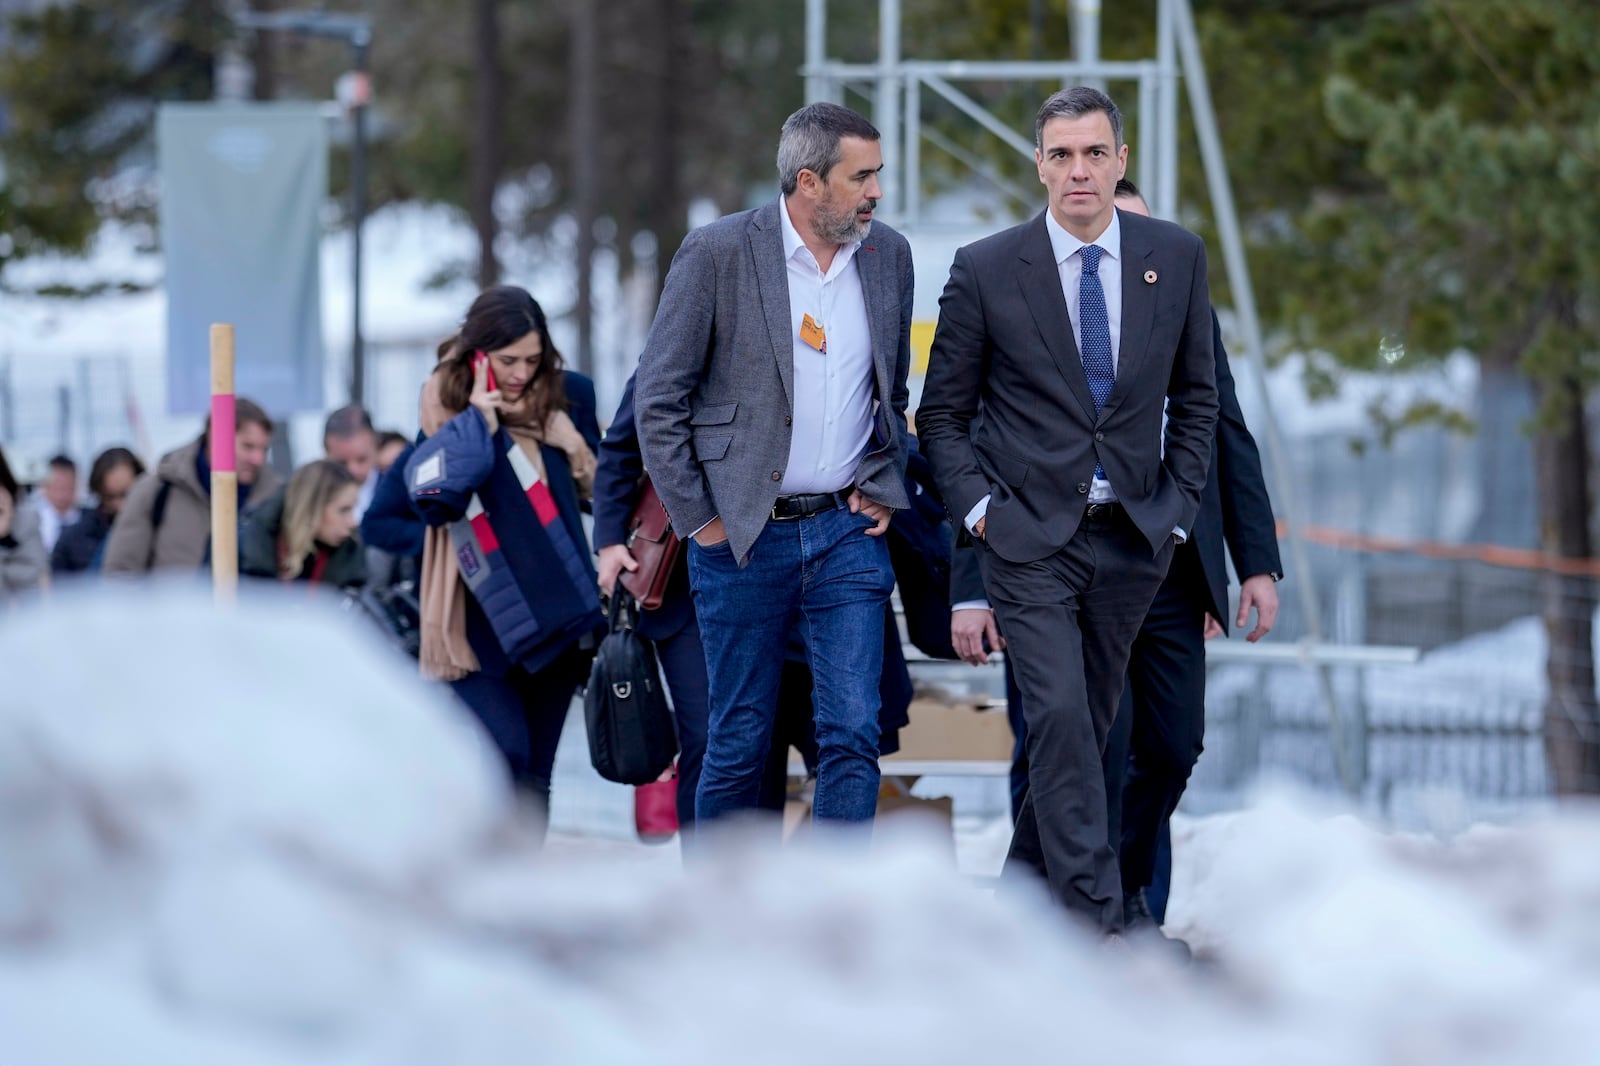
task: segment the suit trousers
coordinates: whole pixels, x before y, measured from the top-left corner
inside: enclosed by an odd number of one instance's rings
[[[1205,607],[1195,584],[1197,563],[1184,545],[1178,547],[1171,570],[1156,596],[1137,637],[1119,707],[1103,755],[1109,837],[1117,846],[1124,894],[1143,888],[1152,914],[1162,923],[1170,890],[1171,862],[1170,819],[1202,750],[1205,687],[1203,623]],[[1021,699],[1008,655],[1004,667],[1009,720],[1015,738],[1010,783],[1012,822],[1016,821],[1028,790],[1027,735]],[[1132,761],[1138,763],[1142,780],[1133,797],[1139,812],[1130,820],[1123,815]],[[1141,752],[1132,750],[1136,721],[1142,719]],[[1161,809],[1166,811],[1152,833],[1149,822]]]
[[[1131,658],[1124,712],[1129,720],[1127,758],[1107,761],[1107,786],[1121,792],[1121,821],[1118,850],[1123,888],[1127,894],[1151,885],[1155,877],[1160,836],[1176,808],[1202,750],[1205,692],[1204,601],[1200,593],[1198,562],[1189,544],[1178,548],[1171,572],[1160,588],[1139,631]]]
[[[1123,924],[1122,892],[1116,854],[1108,837],[1106,790],[1101,757],[1117,711],[1133,641],[1172,560],[1171,540],[1152,557],[1147,540],[1119,507],[1104,516],[1085,518],[1066,546],[1044,559],[1020,564],[1006,561],[980,541],[978,562],[1016,678],[1026,722],[1029,790],[1020,810],[1004,872],[1007,881],[1030,873],[1043,878],[1053,898],[1070,912],[1105,932],[1119,932]]]

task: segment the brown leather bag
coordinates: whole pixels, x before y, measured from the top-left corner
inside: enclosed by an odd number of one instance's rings
[[[681,542],[672,530],[667,514],[650,480],[645,478],[639,500],[629,520],[626,545],[639,565],[636,571],[620,574],[620,583],[634,598],[642,610],[654,610],[662,605],[670,578],[681,548]]]

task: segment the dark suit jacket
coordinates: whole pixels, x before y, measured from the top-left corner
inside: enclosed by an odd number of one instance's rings
[[[627,382],[619,407],[599,446],[594,486],[594,545],[597,551],[607,546],[626,543],[629,521],[638,500],[644,464],[640,449],[634,405],[636,374]],[[687,551],[680,551],[662,606],[656,610],[640,612],[637,631],[649,640],[663,640],[681,631],[694,617],[687,573]]]
[[[1105,407],[1097,416],[1074,336],[1044,215],[958,250],[943,295],[917,422],[921,442],[956,524],[987,494],[986,542],[1002,559],[1022,564],[1057,553],[1072,538],[1081,519],[1096,461],[1101,463],[1118,499],[1157,553],[1178,526],[1192,531],[1206,475],[1218,407],[1204,244],[1199,237],[1171,223],[1120,212],[1122,308],[1117,378]],[[1160,452],[1163,410],[1168,416],[1165,459]]]
[[[763,207],[724,218],[690,233],[674,257],[638,367],[637,415],[644,462],[675,528],[687,537],[720,515],[735,559],[744,559],[766,524],[787,466],[792,438],[794,342],[779,202],[775,199]],[[875,220],[855,257],[871,332],[875,400],[871,441],[855,472],[854,484],[868,498],[896,509],[908,506],[903,486],[913,290],[912,258],[905,237]]]
[[[1274,521],[1256,442],[1246,425],[1237,398],[1235,383],[1216,319],[1213,314],[1213,344],[1220,409],[1216,441],[1191,538],[1192,550],[1177,554],[1167,583],[1195,580],[1190,566],[1197,566],[1207,609],[1227,629],[1230,619],[1224,547],[1232,554],[1236,573],[1242,577],[1282,572]],[[987,600],[974,550],[965,546],[955,549],[951,575],[951,603]]]
[[[1282,572],[1274,515],[1263,474],[1258,446],[1245,423],[1237,398],[1235,382],[1221,338],[1220,329],[1213,314],[1213,332],[1220,411],[1211,465],[1192,535],[1193,548],[1209,602],[1207,608],[1227,631],[1230,623],[1224,544],[1232,555],[1235,572],[1242,579],[1261,574]],[[1181,552],[1175,558],[1175,570],[1189,552]]]

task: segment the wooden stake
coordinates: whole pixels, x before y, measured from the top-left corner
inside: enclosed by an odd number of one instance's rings
[[[235,353],[234,327],[230,324],[213,324],[210,329],[211,401],[210,459],[211,467],[211,564],[215,594],[219,603],[232,603],[236,599],[238,580],[238,486],[236,460]]]

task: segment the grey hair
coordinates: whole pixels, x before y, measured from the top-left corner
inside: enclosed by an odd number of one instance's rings
[[[1055,118],[1076,118],[1097,112],[1105,112],[1110,122],[1114,138],[1114,147],[1120,149],[1123,143],[1123,121],[1121,113],[1114,101],[1105,92],[1086,86],[1077,86],[1058,91],[1046,99],[1039,109],[1036,119],[1036,147],[1042,151],[1043,144],[1042,135],[1046,123]]]
[[[777,153],[777,166],[780,186],[785,196],[792,195],[797,187],[799,172],[809,169],[825,180],[840,158],[840,141],[849,136],[877,142],[881,135],[873,125],[855,111],[837,104],[819,102],[808,105],[789,116],[782,127]]]

